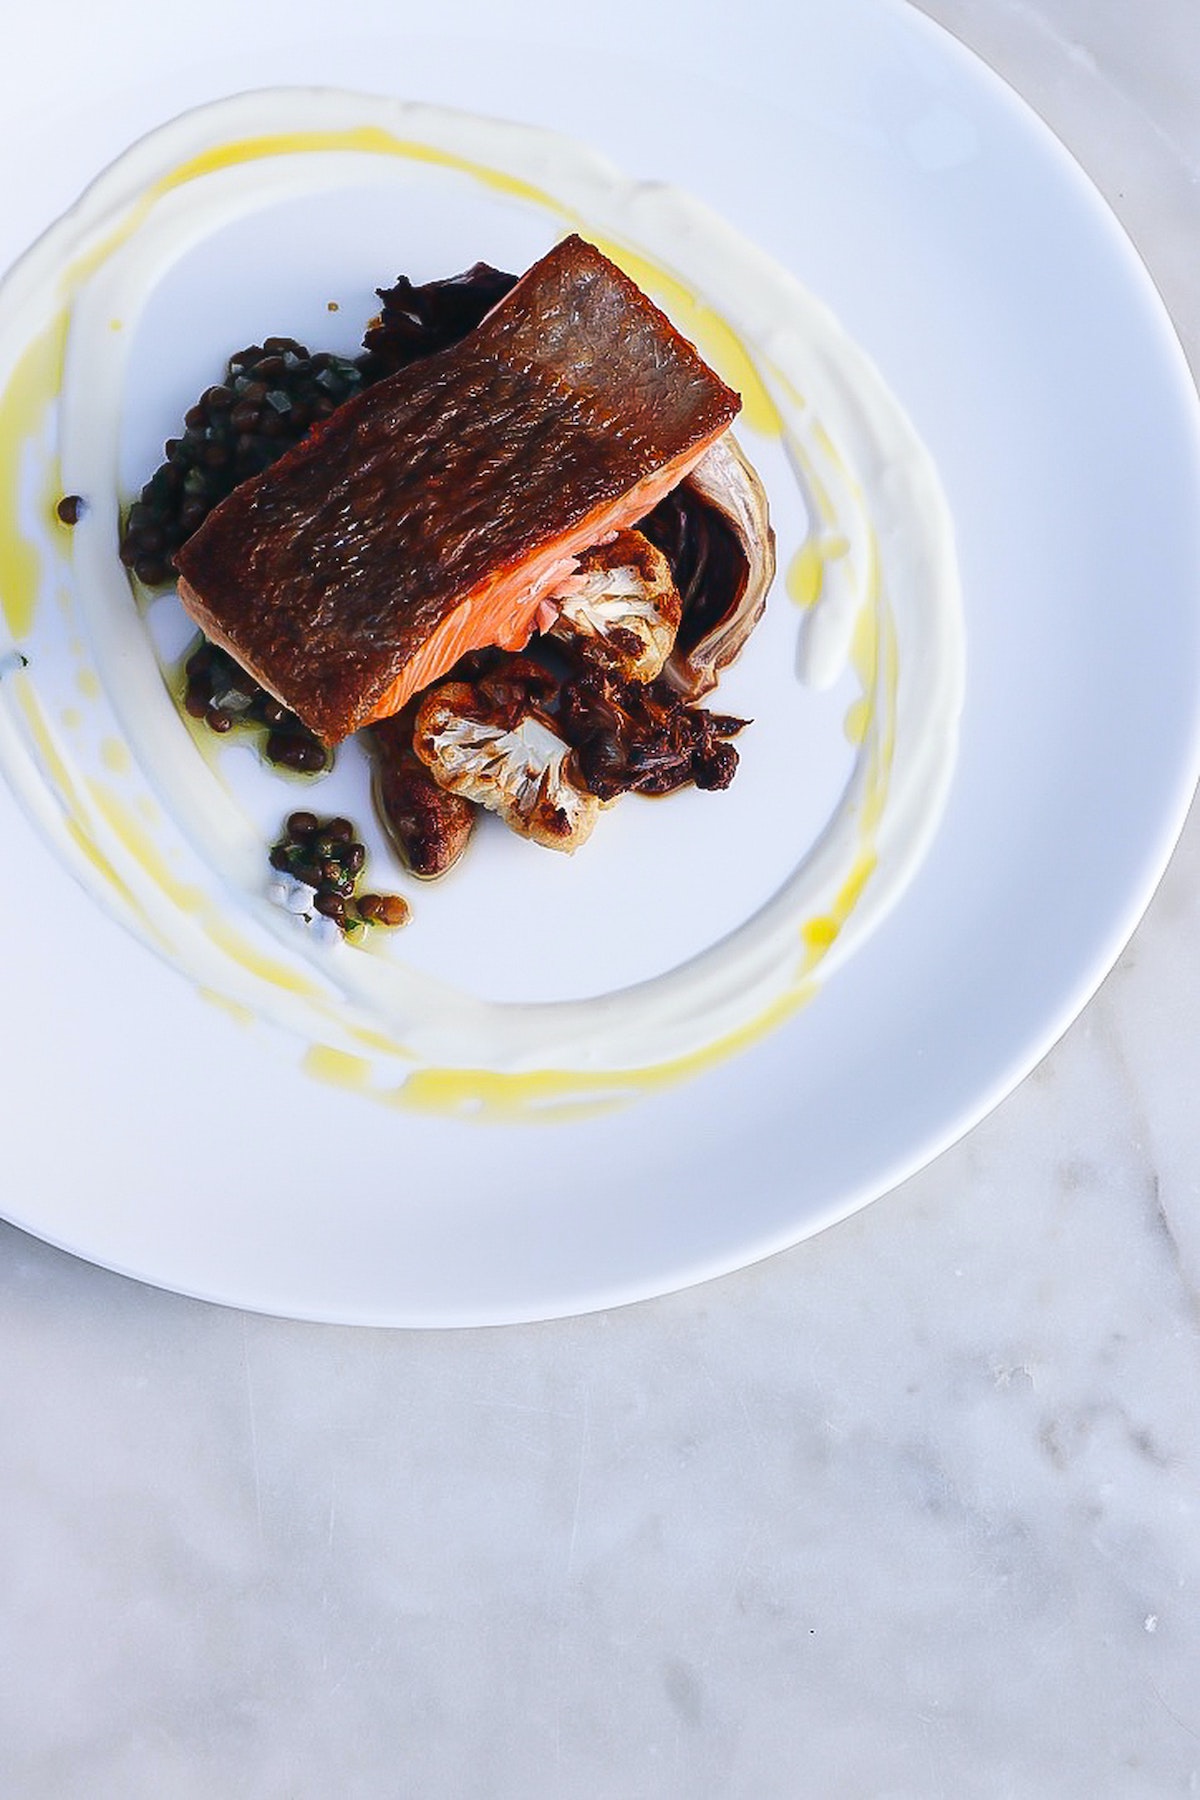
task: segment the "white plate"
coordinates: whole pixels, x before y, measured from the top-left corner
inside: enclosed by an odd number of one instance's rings
[[[789,48],[806,78],[790,114],[726,102],[727,131],[698,130],[706,70],[693,77],[670,131],[619,102],[595,135],[631,172],[679,178],[762,242],[832,306],[877,363],[932,451],[951,502],[964,580],[969,675],[961,745],[948,812],[914,883],[802,1010],[748,1050],[614,1114],[551,1124],[483,1124],[389,1108],[298,1072],[295,1040],[234,1022],[113,927],[12,817],[6,828],[29,884],[4,896],[15,959],[5,1077],[14,1118],[4,1207],[10,1219],[92,1258],[186,1292],[298,1316],[409,1324],[473,1323],[552,1316],[652,1294],[734,1267],[799,1238],[880,1193],[960,1133],[1020,1077],[1079,1009],[1132,929],[1180,827],[1197,764],[1197,532],[1189,516],[1197,469],[1196,405],[1180,354],[1147,277],[1096,195],[1042,127],[984,70],[912,14],[888,5],[802,7]],[[732,922],[691,902],[700,837],[692,836],[674,896],[696,951]],[[438,99],[476,101],[471,57],[423,48],[429,88]],[[643,976],[636,936],[588,977],[594,990]],[[561,126],[559,90],[531,80],[513,116]],[[580,990],[569,940],[547,998]],[[325,56],[321,72],[353,84],[362,74]],[[766,819],[796,777],[753,802]],[[738,893],[737,878],[714,873],[713,893]],[[451,906],[473,907],[465,877]],[[359,1071],[326,1056],[325,1075]],[[111,694],[117,650],[100,669]]]

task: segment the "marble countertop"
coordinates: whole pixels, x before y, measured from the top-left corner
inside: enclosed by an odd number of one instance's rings
[[[553,1325],[458,1333],[396,1333],[311,1326],[239,1314],[137,1286],[0,1226],[0,1793],[18,1800],[374,1800],[375,1796],[569,1800],[1010,1797],[1153,1800],[1200,1793],[1200,1143],[1197,1133],[1200,825],[1193,819],[1144,924],[1096,999],[1040,1068],[972,1135],[899,1190],[836,1229],[748,1271],[654,1303]],[[976,48],[1048,118],[1107,195],[1149,263],[1194,363],[1200,367],[1200,12],[1180,0],[923,0],[924,9]],[[20,28],[32,37],[70,14],[54,3]]]

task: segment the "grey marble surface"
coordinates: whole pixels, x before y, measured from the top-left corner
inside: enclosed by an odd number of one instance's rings
[[[201,1800],[399,1796],[582,1799],[834,1796],[1139,1798],[1200,1793],[1200,1337],[1200,1148],[1196,1123],[1200,829],[1193,823],[1138,935],[1092,1005],[1035,1074],[966,1140],[901,1189],[835,1230],[742,1275],[619,1313],[502,1332],[408,1334],[315,1327],[241,1315],[142,1288],[0,1227],[0,1794],[24,1800]],[[1044,113],[1107,194],[1150,263],[1195,364],[1200,355],[1200,13],[1192,0],[928,0],[925,9],[976,47]]]

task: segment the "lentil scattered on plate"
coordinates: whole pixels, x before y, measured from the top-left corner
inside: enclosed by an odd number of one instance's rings
[[[297,886],[311,891],[311,900],[306,900],[304,910],[332,923],[343,934],[365,925],[395,929],[409,922],[410,905],[400,895],[355,892],[366,862],[366,846],[357,838],[353,822],[341,816],[324,819],[309,811],[296,811],[286,819],[283,835],[270,850],[270,866],[292,886],[281,885],[281,893],[271,895],[290,910],[301,910],[291,902]]]

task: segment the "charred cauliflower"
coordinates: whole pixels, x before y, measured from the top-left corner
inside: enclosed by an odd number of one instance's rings
[[[431,690],[419,705],[412,746],[441,787],[498,814],[514,831],[545,847],[572,852],[590,836],[601,802],[583,786],[574,750],[559,736],[543,704],[556,686],[537,665],[514,656],[494,675],[474,683],[451,680]]]
[[[578,568],[554,593],[559,615],[547,634],[576,648],[626,680],[650,681],[660,674],[674,645],[682,608],[667,559],[639,530],[622,530],[606,543],[588,550],[578,557]]]

